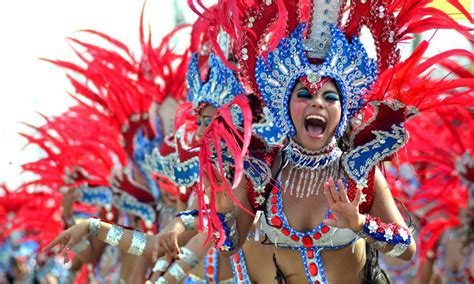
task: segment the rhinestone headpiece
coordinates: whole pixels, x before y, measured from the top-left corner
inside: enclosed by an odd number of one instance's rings
[[[257,83],[262,96],[274,117],[284,136],[291,137],[295,135],[295,129],[289,114],[289,104],[291,93],[299,78],[306,76],[311,83],[316,83],[323,77],[329,77],[335,81],[340,92],[342,113],[341,119],[335,133],[336,137],[341,137],[349,120],[364,104],[363,96],[375,80],[376,76],[376,63],[368,58],[367,54],[360,40],[355,36],[350,44],[342,32],[335,26],[330,27],[332,37],[330,49],[323,63],[319,65],[314,65],[310,63],[302,47],[302,35],[305,25],[301,23],[288,38],[284,38],[273,52],[269,53],[267,60],[262,57],[258,58],[256,67]]]

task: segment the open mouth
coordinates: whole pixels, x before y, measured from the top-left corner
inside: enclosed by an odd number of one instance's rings
[[[315,138],[320,138],[324,132],[326,128],[326,123],[327,123],[325,118],[319,115],[310,115],[305,118],[304,124],[305,128],[305,129],[310,137]]]

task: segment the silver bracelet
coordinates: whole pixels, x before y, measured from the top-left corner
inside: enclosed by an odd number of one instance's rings
[[[168,279],[167,281],[164,277],[160,277],[154,282],[153,282],[149,280],[146,281],[145,284],[166,284],[168,283]]]
[[[193,230],[195,227],[195,216],[189,215],[183,215],[185,214],[179,216],[179,217],[183,223],[186,231]]]
[[[72,245],[71,251],[77,254],[85,250],[90,244],[90,242],[88,238],[86,238],[77,244],[73,246]]]
[[[186,274],[181,266],[176,262],[174,262],[170,267],[168,271],[169,274],[179,282],[179,281],[183,280],[186,276]]]
[[[162,258],[158,260],[157,260],[152,270],[154,272],[165,272],[169,265],[169,262]]]
[[[385,255],[392,257],[397,257],[404,253],[407,249],[409,245],[402,243],[396,243],[391,250],[385,253]]]
[[[165,284],[169,283],[167,279],[163,277],[159,277],[157,280],[156,282],[155,280],[155,284]]]
[[[181,260],[185,263],[191,268],[194,268],[199,262],[196,256],[192,251],[185,247],[181,248],[181,253],[179,256]]]
[[[147,239],[145,234],[141,232],[137,231],[134,230],[131,244],[128,250],[128,253],[136,255],[142,255],[145,248],[146,247]]]
[[[115,247],[118,246],[119,242],[122,238],[123,237],[124,229],[123,228],[119,226],[113,225],[109,230],[106,236],[105,241],[107,243]]]
[[[88,235],[90,238],[94,238],[98,236],[101,225],[101,223],[100,219],[94,218],[89,218],[88,221],[89,227],[89,231]]]

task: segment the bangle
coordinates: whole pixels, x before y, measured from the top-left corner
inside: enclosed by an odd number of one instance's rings
[[[134,230],[133,233],[132,241],[129,250],[128,248],[128,253],[136,255],[142,255],[144,250],[146,246],[147,239],[145,234],[141,232],[137,231]]]
[[[91,238],[94,238],[98,236],[101,225],[101,223],[100,219],[94,218],[90,218],[88,219],[89,227],[89,232],[88,236]]]
[[[176,262],[174,262],[170,267],[168,271],[169,274],[179,282],[185,278],[186,276],[186,274],[180,265]]]
[[[179,217],[183,223],[186,231],[189,231],[194,229],[195,227],[195,217],[190,215],[181,215]]]
[[[193,230],[195,227],[195,219],[199,212],[198,210],[189,210],[187,211],[183,211],[177,214],[176,216],[179,218],[180,218],[184,225],[186,231]]]
[[[166,284],[168,283],[168,279],[167,281],[164,277],[160,277],[154,282],[153,282],[149,280],[146,281],[145,284]]]
[[[411,237],[407,229],[397,224],[390,223],[390,224],[383,223],[379,218],[373,217],[369,215],[366,215],[366,219],[363,227],[361,231],[355,233],[362,238],[372,237],[376,241],[382,241],[394,245],[401,243],[409,245],[411,241]]]
[[[371,237],[376,241],[371,245],[377,249],[381,249],[389,244],[393,245],[392,249],[384,254],[391,257],[397,257],[404,253],[407,249],[411,242],[411,237],[407,229],[403,227],[396,224],[385,224],[378,218],[366,215],[365,222],[362,230],[356,233],[359,237],[364,238]]]
[[[109,230],[106,236],[105,241],[107,243],[113,246],[118,246],[119,242],[123,236],[124,230],[123,228],[119,226],[113,225]]]
[[[192,251],[185,247],[181,248],[181,253],[179,256],[181,260],[188,265],[191,269],[195,267],[199,262],[196,256]]]
[[[169,262],[164,259],[160,259],[158,260],[157,260],[152,270],[154,272],[165,272],[169,265]]]

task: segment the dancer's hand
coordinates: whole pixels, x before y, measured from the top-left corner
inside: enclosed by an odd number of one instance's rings
[[[84,237],[87,236],[89,229],[89,221],[84,221],[77,224],[64,231],[60,234],[49,244],[42,251],[46,251],[50,250],[58,244],[62,245],[57,253],[65,252],[65,262],[68,262],[69,259],[67,253],[70,251],[71,247],[81,242]]]
[[[160,249],[164,250],[166,254],[175,259],[179,259],[180,250],[178,243],[178,238],[185,230],[184,224],[182,222],[179,218],[175,218],[172,222],[165,227],[155,238],[155,245],[153,255],[153,260],[156,261],[158,254],[158,250]]]
[[[343,183],[340,179],[337,182],[339,188],[338,192],[334,181],[331,177],[327,182],[324,183],[324,193],[329,203],[330,208],[332,212],[333,218],[323,220],[323,223],[329,226],[341,228],[348,228],[356,232],[360,231],[362,228],[365,220],[364,215],[359,213],[359,207],[361,194],[361,190],[357,189],[354,200],[351,202],[347,196],[346,189]]]

